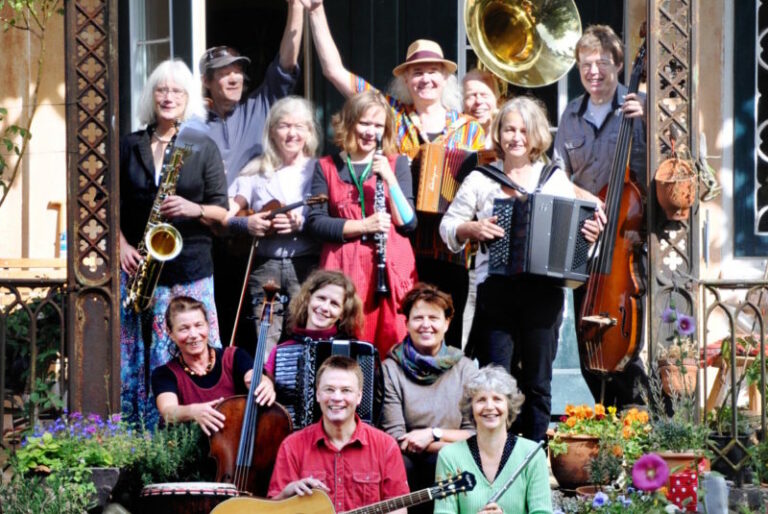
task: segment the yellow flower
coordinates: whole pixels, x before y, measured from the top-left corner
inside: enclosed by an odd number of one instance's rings
[[[608,408],[608,412],[611,416],[615,416],[617,410],[615,406],[609,406]]]
[[[578,420],[578,418],[571,416],[565,422],[568,427],[572,428],[577,424]]]

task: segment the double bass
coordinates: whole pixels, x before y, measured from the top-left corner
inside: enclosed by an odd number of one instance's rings
[[[210,437],[210,454],[217,464],[216,482],[234,483],[238,491],[250,493],[259,496],[266,496],[269,483],[280,443],[292,432],[292,424],[290,416],[286,409],[278,403],[268,406],[258,406],[254,393],[262,377],[267,336],[272,318],[273,306],[277,299],[278,288],[272,281],[264,285],[265,297],[260,318],[257,344],[250,387],[247,395],[238,395],[225,399],[216,408],[226,416],[226,422],[223,428]]]
[[[605,211],[607,222],[597,244],[598,255],[591,262],[577,333],[581,361],[586,369],[598,374],[605,374],[622,371],[639,352],[642,325],[640,300],[644,293],[642,277],[638,274],[637,249],[642,242],[640,237],[643,227],[643,201],[640,189],[631,177],[628,162],[632,139],[632,119],[621,114],[617,145],[612,164],[609,183],[599,195],[605,202]],[[645,51],[644,41],[634,62],[628,92],[636,94],[644,67]]]

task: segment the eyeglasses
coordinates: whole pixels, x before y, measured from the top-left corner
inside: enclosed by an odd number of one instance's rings
[[[309,129],[305,123],[285,123],[281,122],[276,125],[275,130],[280,131],[288,131],[291,129],[298,131],[304,131]]]
[[[178,88],[159,87],[154,89],[154,94],[159,97],[164,97],[168,96],[176,98],[180,98],[186,95],[186,91],[184,89]]]
[[[592,69],[592,66],[595,65],[601,70],[605,70],[614,65],[613,60],[602,59],[600,60],[588,63],[583,63],[578,66],[582,71],[586,72]]]

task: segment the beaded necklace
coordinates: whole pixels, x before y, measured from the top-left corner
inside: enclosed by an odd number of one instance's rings
[[[189,367],[184,360],[183,355],[179,353],[179,360],[182,367],[184,371],[188,374],[192,376],[204,376],[211,372],[215,364],[215,353],[212,347],[208,346],[209,358],[209,362],[207,366],[205,372],[201,373],[196,372]]]

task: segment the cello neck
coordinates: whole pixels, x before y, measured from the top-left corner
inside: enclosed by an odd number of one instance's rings
[[[271,280],[264,286],[265,297],[260,318],[258,336],[248,395],[246,399],[242,426],[238,448],[236,464],[235,484],[239,490],[244,490],[248,477],[248,471],[252,464],[253,450],[255,443],[255,432],[258,415],[258,405],[255,398],[255,392],[262,378],[267,338],[272,317],[273,305],[276,300],[278,288]]]

